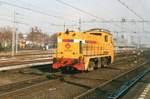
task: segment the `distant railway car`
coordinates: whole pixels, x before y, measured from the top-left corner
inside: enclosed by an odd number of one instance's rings
[[[74,69],[82,71],[88,71],[92,70],[96,68],[108,66],[107,65],[114,62],[114,52],[112,34],[107,30],[101,29],[95,28],[97,29],[92,29],[85,32],[77,32],[69,31],[57,33],[57,52],[53,57],[53,63],[52,68],[57,69],[65,69],[63,68],[70,69]]]

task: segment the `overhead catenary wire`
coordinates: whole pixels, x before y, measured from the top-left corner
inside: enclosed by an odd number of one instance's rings
[[[125,7],[137,17],[143,21],[146,20],[144,18],[132,9],[124,2],[120,0],[117,0],[119,3]],[[150,25],[149,23],[146,24]]]
[[[54,17],[58,19],[63,19],[64,21],[65,18],[60,16],[49,14],[51,13],[48,13],[38,10],[26,7],[20,6],[21,5],[14,4],[7,2],[3,1],[0,1],[0,3],[10,5],[8,6],[12,6],[24,9],[34,12],[39,13],[43,15],[48,15],[46,16]],[[100,18],[100,17],[93,14],[87,11],[80,9],[76,7],[61,0],[56,0],[56,1],[66,5],[73,8],[74,9],[75,9],[81,12],[93,17],[98,19],[105,20],[104,18]],[[121,25],[115,24],[113,24],[119,26]],[[109,24],[109,25],[113,26],[110,24]]]
[[[8,19],[4,19],[0,18],[1,19],[3,19],[1,21],[7,22],[14,23],[15,22],[14,21]],[[26,25],[30,25],[28,23],[17,21],[16,20],[15,23]]]
[[[20,0],[22,4],[23,2],[23,4],[26,3],[28,7],[32,7],[32,9],[35,8],[33,9],[37,9],[45,12],[45,9],[47,12],[51,12],[56,14],[60,14],[60,13],[53,9],[51,10],[47,9],[48,8],[44,9],[40,6],[42,5],[38,6],[38,4],[34,2],[34,4],[27,2],[29,1]],[[15,0],[17,1],[19,0]]]
[[[137,17],[143,21],[146,20],[144,18],[132,9],[124,2],[120,0],[117,0],[119,3],[125,7]],[[141,44],[141,38],[143,37],[139,37],[139,47]],[[144,21],[142,25],[143,29],[143,34],[145,30],[144,25]],[[148,22],[147,21],[147,25],[150,25]]]
[[[140,19],[144,20],[145,19],[138,14],[132,9],[122,1],[120,0],[116,0],[125,7],[136,16]]]
[[[26,7],[25,7],[15,4],[3,1],[0,1],[1,4],[5,4],[11,6],[23,9],[33,12],[37,13],[51,17],[53,17],[57,19],[64,20],[65,20],[65,18],[60,16],[55,15],[45,12],[38,10]]]
[[[25,2],[23,2],[21,1],[25,1],[24,0],[20,0],[23,4],[24,3],[25,3],[29,6],[33,8],[31,9],[35,8],[33,9],[38,9],[38,10],[46,12],[44,11],[46,10],[40,10],[43,9],[39,6],[36,6],[38,5],[34,3],[34,4],[29,3]],[[76,20],[70,19],[63,17],[60,16],[60,15],[58,16],[59,13],[60,14],[59,12],[53,11],[55,9],[51,10],[47,10],[46,8],[47,13],[48,12],[56,13],[54,14],[57,15],[58,17],[61,17],[63,19],[68,21],[68,20],[72,22],[76,22]],[[16,1],[17,1],[18,0],[16,0]],[[52,14],[51,13],[51,15],[52,15]]]
[[[101,20],[108,21],[105,19],[100,17],[89,12],[76,7],[71,4],[68,3],[61,0],[55,0],[58,2],[62,4],[72,8],[80,12],[95,18]],[[115,25],[116,27],[120,26],[118,27],[123,27],[117,24],[115,24],[113,26],[110,24],[108,24],[112,27]]]
[[[97,16],[91,13],[84,10],[78,8],[72,5],[65,2],[61,0],[55,0],[58,2],[65,5],[70,7],[78,11],[86,14],[93,17],[100,19],[100,17]],[[103,18],[101,18],[101,19],[102,19]]]

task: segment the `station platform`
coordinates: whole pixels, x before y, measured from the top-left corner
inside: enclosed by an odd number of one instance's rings
[[[39,51],[35,51],[33,52],[20,52],[20,55],[16,55],[13,57],[9,56],[9,58],[7,55],[3,56],[0,56],[0,71],[5,71],[15,69],[30,67],[43,65],[52,64],[52,54],[48,51],[46,51],[42,52],[44,51],[39,52],[41,51],[37,52]]]
[[[4,71],[16,69],[29,67],[33,67],[37,66],[44,65],[52,64],[52,61],[48,62],[44,62],[30,63],[22,64],[18,65],[14,65],[4,66],[0,67],[0,71]]]

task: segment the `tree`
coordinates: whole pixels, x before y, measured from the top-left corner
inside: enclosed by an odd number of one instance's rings
[[[12,34],[13,32],[11,27],[3,27],[1,28],[0,29],[0,36],[1,40],[0,38],[1,46],[4,47],[10,47],[11,46],[12,38]]]

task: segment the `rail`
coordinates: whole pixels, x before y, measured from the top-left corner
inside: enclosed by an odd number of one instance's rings
[[[55,80],[63,79],[63,78],[67,76],[65,75],[60,75],[60,72],[55,72],[57,73],[51,73],[45,74],[42,76],[33,78],[20,81],[19,81],[9,84],[1,86],[0,87],[0,99],[4,97],[8,97],[15,94],[16,93],[21,91],[25,91],[26,89],[30,89],[30,88],[43,85],[50,82],[55,82]],[[5,99],[7,98],[3,98]]]
[[[131,70],[124,73],[104,83],[99,85],[94,88],[91,89],[87,91],[82,93],[82,94],[76,96],[72,99],[116,99],[122,95],[127,90],[132,86],[147,73],[149,72],[149,67],[147,65],[149,62],[148,61],[144,63],[139,66],[138,66],[135,68],[131,69]]]
[[[108,99],[116,99],[123,95],[126,91],[130,88],[142,78],[150,71],[150,70],[150,69],[146,70],[132,79],[130,81],[126,82],[119,88],[113,93],[111,93],[113,94],[109,96]]]

